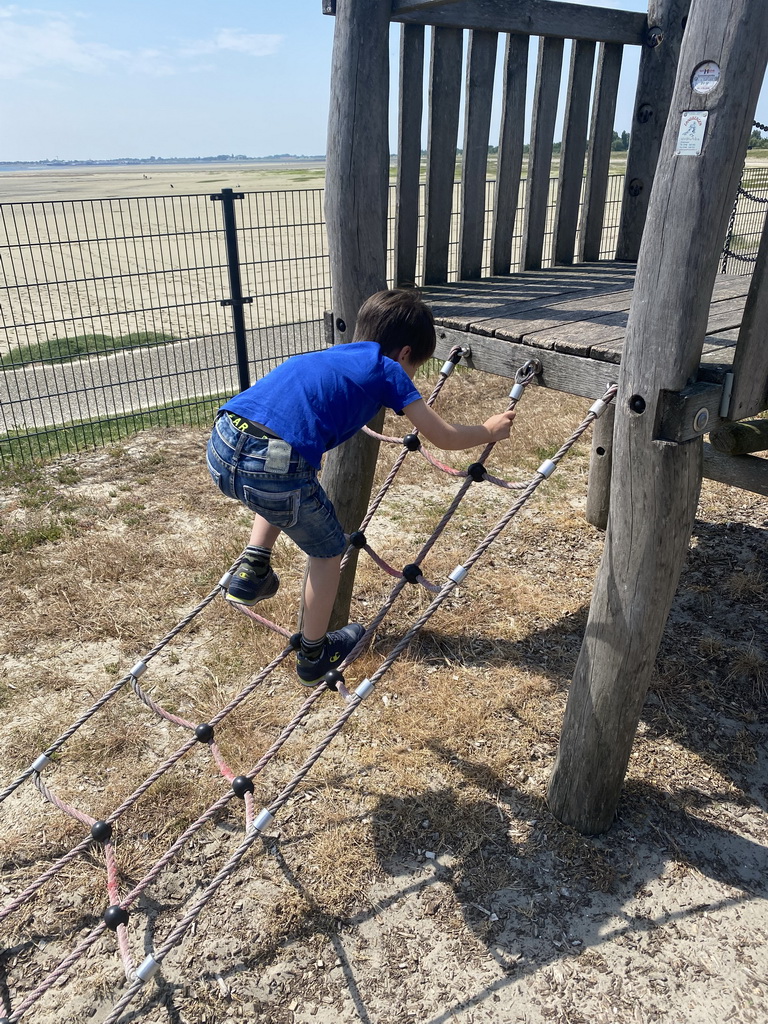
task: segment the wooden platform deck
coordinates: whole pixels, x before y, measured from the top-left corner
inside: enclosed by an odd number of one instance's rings
[[[540,357],[544,368],[540,380],[545,386],[587,397],[598,397],[616,377],[622,351],[635,276],[635,265],[607,262],[578,264],[467,282],[457,282],[425,289],[424,297],[432,306],[438,327],[438,355],[443,359],[455,344],[468,344],[473,352],[467,363],[488,372],[512,377],[516,368],[530,358]],[[699,379],[720,384],[731,367],[751,276],[747,275],[718,275],[713,293]]]

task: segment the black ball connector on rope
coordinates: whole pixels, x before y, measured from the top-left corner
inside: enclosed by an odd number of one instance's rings
[[[288,642],[289,646],[295,651],[299,650],[301,646],[302,636],[302,632],[297,632],[292,634]]]
[[[127,925],[129,918],[129,914],[124,908],[118,905],[112,905],[106,909],[103,915],[103,919],[108,928],[115,932],[120,925]]]
[[[421,567],[417,564],[411,563],[403,567],[402,574],[404,579],[408,582],[413,584],[417,584],[422,574]]]
[[[485,467],[482,463],[476,462],[467,467],[467,475],[475,482],[482,482],[487,477],[487,471]]]
[[[214,737],[214,727],[207,723],[201,723],[194,730],[196,739],[200,742],[206,744],[210,743]]]
[[[359,549],[365,547],[367,540],[365,534],[361,531],[354,531],[349,537],[349,542],[352,547]]]
[[[418,451],[422,445],[418,435],[412,433],[408,433],[402,439],[402,443],[407,450],[413,452]]]
[[[93,839],[101,843],[105,843],[111,840],[113,832],[111,824],[105,821],[95,821],[91,828],[91,835]]]
[[[338,669],[332,669],[324,674],[324,680],[328,688],[334,690],[338,690],[338,683],[344,683],[344,676]]]
[[[237,776],[232,781],[231,786],[234,793],[239,798],[244,799],[246,794],[254,792],[254,785],[252,780],[246,776]]]

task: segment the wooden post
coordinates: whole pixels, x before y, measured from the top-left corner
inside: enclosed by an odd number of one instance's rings
[[[702,473],[702,445],[699,438],[682,444],[657,441],[656,416],[661,391],[681,391],[698,370],[718,258],[737,185],[768,52],[768,6],[747,0],[693,0],[640,255],[620,374],[614,441],[614,473],[607,537],[584,640],[575,671],[547,799],[555,816],[585,833],[605,832],[613,820],[637,725],[666,619],[690,538]],[[696,155],[697,124],[691,137],[689,111],[707,114],[700,153]],[[695,74],[705,61],[718,65],[720,79],[707,91],[717,73],[712,66]]]
[[[325,205],[333,294],[334,338],[337,343],[352,341],[357,311],[366,297],[386,287],[386,223],[389,174],[388,122],[389,81],[389,24],[390,0],[337,0],[332,66],[332,83],[327,151]],[[347,532],[355,529],[365,513],[372,485],[379,444],[361,432],[326,456],[321,482],[335,506],[340,521]],[[352,558],[342,580],[330,628],[347,622],[357,559]]]
[[[691,0],[648,0],[648,28],[642,49],[633,115],[617,248],[616,259],[633,262],[637,260],[664,130],[671,100],[683,31]]]
[[[610,500],[610,491],[613,456],[613,437],[615,417],[615,407],[612,403],[594,424],[592,430],[592,447],[589,470],[588,487],[585,516],[590,524],[603,531],[607,528]]]

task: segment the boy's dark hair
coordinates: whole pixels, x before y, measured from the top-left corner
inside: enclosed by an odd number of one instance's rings
[[[434,353],[436,342],[433,313],[415,290],[393,289],[374,293],[361,306],[357,316],[354,337],[354,341],[376,341],[380,346],[383,354],[388,355],[408,344],[411,348],[413,362],[420,363],[431,357]]]

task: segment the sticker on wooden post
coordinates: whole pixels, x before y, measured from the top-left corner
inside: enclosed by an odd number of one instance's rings
[[[698,156],[701,152],[705,134],[708,115],[708,111],[687,111],[682,113],[675,154],[680,155]]]
[[[694,69],[691,79],[691,86],[694,92],[705,95],[713,91],[719,82],[721,73],[719,65],[713,61],[704,61]]]

